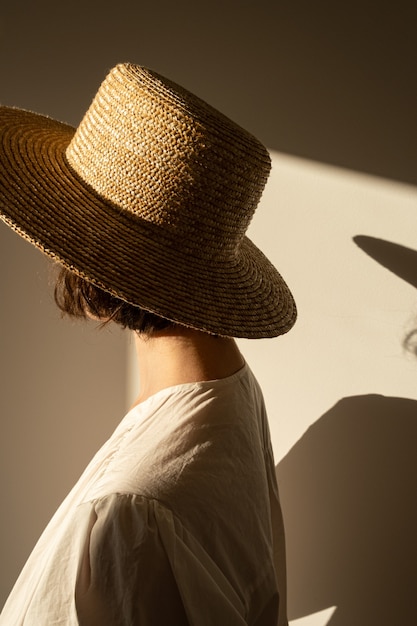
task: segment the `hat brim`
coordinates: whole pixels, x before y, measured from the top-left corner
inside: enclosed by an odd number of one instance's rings
[[[234,253],[210,258],[206,250],[189,250],[184,242],[179,243],[166,229],[130,214],[105,200],[80,178],[67,162],[64,153],[75,132],[74,128],[45,116],[18,109],[2,107],[0,111],[0,210],[3,221],[51,257],[81,276],[125,301],[192,328],[224,336],[253,338],[272,337],[286,333],[295,324],[296,307],[290,290],[276,269],[256,246],[245,236]]]

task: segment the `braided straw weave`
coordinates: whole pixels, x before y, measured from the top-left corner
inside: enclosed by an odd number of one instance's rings
[[[133,64],[119,64],[107,75],[78,129],[34,113],[7,107],[0,107],[0,209],[2,219],[20,234],[65,266],[123,300],[190,327],[225,336],[246,337],[271,337],[287,332],[295,322],[296,310],[292,295],[279,273],[245,235],[269,174],[270,160],[267,150],[258,140],[194,95],[152,71]]]

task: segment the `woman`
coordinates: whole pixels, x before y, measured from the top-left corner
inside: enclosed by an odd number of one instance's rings
[[[4,107],[0,110],[1,130],[0,207],[3,221],[62,265],[55,292],[57,304],[68,314],[118,323],[136,333],[140,383],[139,399],[92,461],[48,525],[24,568],[1,614],[0,624],[50,625],[54,623],[87,625],[286,624],[284,539],[267,418],[261,392],[233,337],[273,337],[288,331],[295,322],[296,310],[292,296],[282,277],[245,235],[271,169],[268,151],[251,135],[186,90],[153,72],[132,64],[119,64],[108,74],[77,130],[34,113]]]

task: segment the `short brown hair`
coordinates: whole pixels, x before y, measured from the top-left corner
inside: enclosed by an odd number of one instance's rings
[[[100,320],[105,324],[108,322],[113,321],[125,328],[150,335],[156,331],[165,329],[174,326],[175,322],[168,320],[134,305],[129,304],[98,287],[64,267],[60,267],[56,280],[54,293],[55,301],[62,312],[73,317],[85,319],[91,316]]]

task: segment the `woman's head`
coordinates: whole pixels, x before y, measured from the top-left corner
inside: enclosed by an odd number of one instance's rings
[[[62,312],[73,317],[84,319],[91,318],[97,319],[105,323],[112,321],[122,326],[143,334],[151,335],[155,332],[175,326],[175,323],[124,301],[97,287],[87,280],[80,277],[64,267],[60,267],[56,280],[54,294],[56,303]]]
[[[153,71],[137,65],[126,63],[116,66],[108,73],[77,129],[45,116],[10,107],[0,107],[0,218],[52,258],[82,276],[86,276],[116,297],[189,328],[227,337],[273,337],[288,331],[296,320],[296,306],[286,283],[275,268],[245,234],[261,196],[271,168],[271,160],[267,149],[256,138],[196,96]],[[125,305],[118,303],[113,319],[124,316]],[[77,303],[79,291],[77,286],[73,291]],[[74,310],[90,310],[88,304]]]

